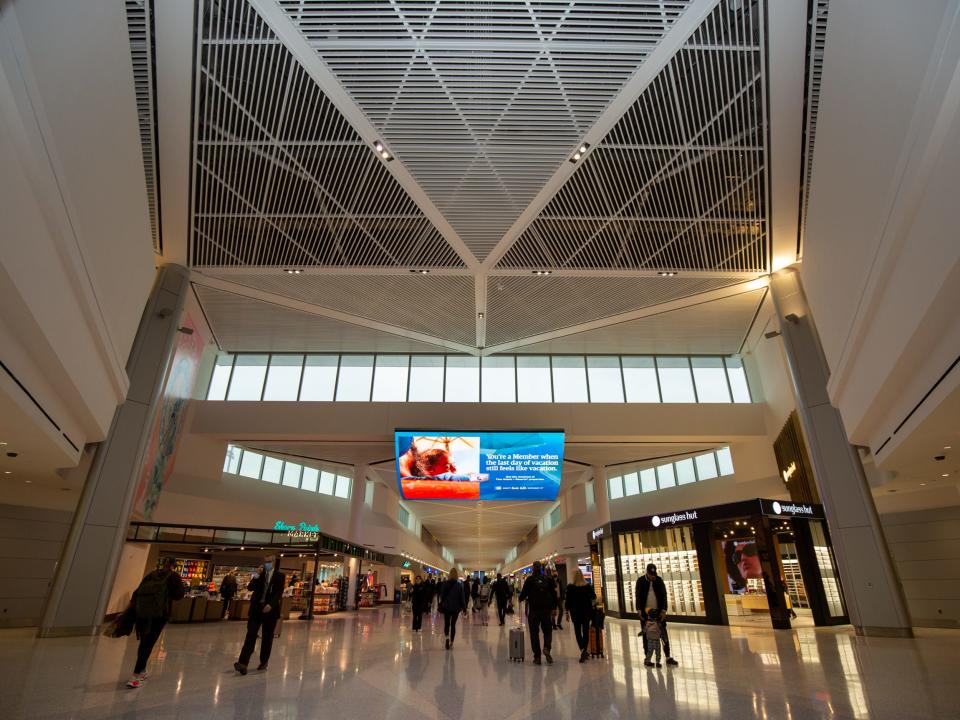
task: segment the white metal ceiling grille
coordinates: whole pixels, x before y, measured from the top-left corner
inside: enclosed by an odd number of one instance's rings
[[[591,150],[573,175],[499,262],[501,268],[616,268],[761,272],[767,270],[766,173],[766,119],[764,95],[763,4],[760,0],[744,3],[721,2],[595,149]]]
[[[437,353],[446,350],[441,346],[412,340],[399,335],[333,319],[197,284],[194,285],[205,315],[221,349],[226,351],[269,352],[388,352],[406,353],[417,352]]]
[[[807,72],[807,86],[804,155],[804,181],[801,214],[801,239],[805,235],[807,215],[812,178],[815,136],[819,107],[819,101],[822,82],[823,65],[829,6],[829,0],[816,0],[812,8],[814,15],[812,19]]]
[[[487,289],[487,320],[486,343],[489,347],[663,303],[735,284],[740,280],[728,278],[661,277],[489,277]]]
[[[339,0],[277,0],[287,14],[326,63],[475,256],[484,258],[546,183],[607,106],[685,10],[691,0],[637,0],[629,3],[606,0],[480,0],[460,2],[429,0],[346,2]]]
[[[152,7],[146,0],[126,0],[125,5],[134,82],[135,94],[151,231],[154,252],[162,253],[159,220],[154,101],[152,31]]]
[[[194,209],[191,258],[194,266],[228,266],[251,265],[280,267],[341,266],[461,267],[462,261],[366,144],[246,0],[204,0],[199,19],[194,161]]]
[[[476,338],[474,277],[468,276],[403,274],[397,275],[351,274],[347,275],[313,274],[289,275],[284,273],[251,271],[218,274],[224,280],[363,318],[474,347]],[[215,271],[207,271],[210,276],[219,276]]]

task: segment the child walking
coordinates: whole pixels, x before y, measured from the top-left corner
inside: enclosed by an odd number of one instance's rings
[[[650,613],[643,629],[645,642],[645,658],[644,665],[647,667],[654,667],[654,663],[651,660],[655,651],[656,657],[656,667],[661,669],[661,653],[662,635],[658,611],[654,610]]]

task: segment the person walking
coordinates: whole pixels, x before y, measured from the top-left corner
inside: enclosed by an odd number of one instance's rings
[[[127,688],[136,689],[142,687],[147,677],[146,667],[151,653],[169,618],[173,601],[183,598],[185,593],[183,580],[174,569],[175,559],[167,556],[162,562],[161,568],[147,574],[132,595],[131,602],[136,615],[135,628],[139,642],[136,662],[132,676],[126,683]]]
[[[496,601],[499,623],[500,627],[504,625],[507,608],[512,594],[512,590],[508,582],[503,578],[501,573],[497,573],[496,579],[492,585],[492,592]]]
[[[237,591],[237,584],[236,577],[231,570],[223,579],[220,586],[219,591],[222,600],[221,619],[225,617],[229,609],[230,604]]]
[[[666,665],[675,666],[679,664],[671,655],[666,619],[668,602],[666,589],[664,581],[657,573],[656,566],[652,563],[647,565],[645,574],[637,580],[635,588],[635,596],[637,605],[640,610],[640,617],[643,629],[637,634],[642,636],[645,656],[647,652],[647,639],[645,629],[650,618],[650,611],[657,610],[655,620],[660,628],[660,639],[663,644],[663,652],[666,656]]]
[[[460,614],[466,612],[466,591],[460,581],[457,569],[453,567],[450,571],[448,578],[440,587],[439,594],[439,607],[444,616],[445,648],[449,650],[455,638],[456,632],[456,624]]]
[[[474,577],[472,583],[470,594],[472,601],[472,611],[475,613],[479,611],[480,602],[479,598],[480,592],[480,582],[478,577]]]
[[[479,589],[478,596],[478,600],[480,608],[480,614],[481,624],[485,627],[488,623],[488,612],[491,599],[491,588],[488,577],[485,577],[483,582]]]
[[[532,568],[532,574],[526,580],[518,598],[520,602],[526,601],[527,614],[534,664],[541,665],[541,653],[540,630],[543,634],[543,655],[546,659],[548,664],[552,664],[553,660],[550,652],[552,645],[552,626],[551,621],[552,613],[556,606],[557,596],[553,579],[544,575],[541,561],[534,561]]]
[[[593,587],[585,581],[582,571],[577,569],[574,574],[573,582],[568,585],[565,594],[565,605],[568,616],[572,623],[577,644],[580,649],[580,663],[586,662],[588,655],[589,630],[593,615],[596,602],[596,596]]]
[[[251,591],[250,608],[246,636],[237,662],[234,663],[234,669],[242,675],[246,675],[249,661],[255,647],[259,631],[261,635],[259,670],[266,670],[269,662],[276,627],[280,617],[281,601],[285,583],[285,575],[275,567],[275,555],[268,555],[263,563],[246,588]]]
[[[423,583],[420,576],[416,576],[411,592],[411,605],[413,616],[412,630],[418,632],[422,630],[422,617],[423,613],[429,610],[430,598],[430,593],[427,584]]]

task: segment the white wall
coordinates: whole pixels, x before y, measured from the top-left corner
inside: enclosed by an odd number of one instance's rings
[[[4,504],[0,504],[0,627],[22,627],[38,625],[63,544],[69,530],[72,513],[61,511]]]
[[[125,365],[154,276],[154,270],[124,5],[110,2],[74,3],[39,0],[5,3],[0,14],[0,216],[4,221],[0,240],[0,347],[4,348],[4,362],[77,446],[103,439],[128,386]],[[41,422],[36,432],[50,432]]]
[[[801,275],[831,374],[828,388],[832,402],[839,409],[851,441],[877,449],[960,353],[960,248],[956,228],[956,189],[960,184],[960,118],[956,77],[960,68],[960,29],[955,21],[958,0],[932,0],[921,7],[898,0],[864,0],[831,5],[826,46],[807,229]],[[920,408],[921,417],[933,408]]]

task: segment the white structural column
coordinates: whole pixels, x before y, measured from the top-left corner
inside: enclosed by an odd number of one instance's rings
[[[597,512],[596,526],[602,525],[610,521],[609,501],[608,494],[606,468],[602,465],[593,465],[593,479],[594,501]]]
[[[127,367],[130,383],[127,399],[116,412],[107,438],[99,445],[82,493],[57,570],[39,633],[41,637],[95,634],[104,618],[123,544],[125,540],[133,498],[156,413],[177,341],[177,332],[189,285],[188,272],[182,266],[168,265],[161,270],[153,292],[147,304]]]
[[[858,453],[850,444],[838,410],[831,405],[826,388],[829,372],[800,282],[799,274],[791,269],[776,273],[771,280],[772,295],[779,320],[799,416],[810,453],[815,479],[824,507],[838,564],[848,615],[858,634],[911,637],[912,631],[901,585],[890,555],[871,493]]]
[[[367,464],[356,464],[354,468],[350,502],[350,511],[347,534],[347,540],[355,544],[363,545],[360,535],[366,487],[366,477],[368,468]],[[360,571],[361,565],[359,558],[351,557],[345,559],[343,567],[343,574],[349,577],[347,597],[347,608],[355,607],[357,600],[356,593],[357,577]]]

